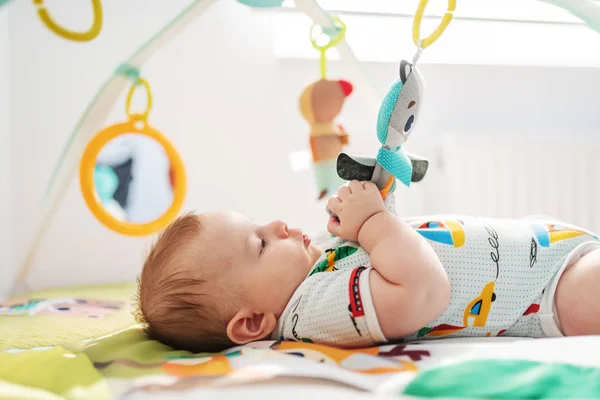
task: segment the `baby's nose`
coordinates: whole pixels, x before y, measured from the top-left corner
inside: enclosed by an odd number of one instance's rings
[[[281,222],[279,222],[279,225],[277,229],[277,233],[279,237],[283,238],[287,238],[289,235],[288,227],[285,223]]]

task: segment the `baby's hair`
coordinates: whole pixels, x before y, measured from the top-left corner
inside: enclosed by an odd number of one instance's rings
[[[203,260],[200,243],[203,229],[200,217],[190,212],[184,214],[171,223],[159,236],[149,252],[135,291],[135,317],[149,337],[176,349],[197,352],[207,351],[212,352],[220,351],[234,345],[228,338],[226,333],[227,317],[216,308],[217,302],[214,298],[216,293],[214,283],[208,282],[209,278]]]

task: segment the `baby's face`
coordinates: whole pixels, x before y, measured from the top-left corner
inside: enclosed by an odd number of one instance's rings
[[[262,312],[271,312],[279,316],[294,292],[304,279],[312,266],[321,254],[321,250],[310,244],[310,238],[303,234],[301,230],[288,228],[286,224],[280,221],[274,221],[265,225],[260,225],[237,213],[229,212],[215,212],[201,215],[207,249],[216,258],[215,265],[225,265],[224,271],[216,271],[225,280],[224,284],[245,300],[245,306],[253,307]]]

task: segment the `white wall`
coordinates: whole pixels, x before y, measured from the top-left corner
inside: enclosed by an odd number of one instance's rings
[[[189,190],[185,208],[201,211],[219,208],[233,208],[262,222],[277,217],[311,232],[324,227],[324,203],[316,203],[311,171],[292,172],[287,158],[290,152],[306,149],[308,127],[298,114],[297,97],[303,87],[319,76],[316,62],[276,60],[272,53],[273,17],[257,14],[233,1],[220,1],[149,62],[142,73],[152,84],[155,100],[150,122],[165,132],[180,151],[188,170]],[[14,2],[7,8],[11,41],[9,64],[10,69],[11,195],[16,257],[22,254],[50,172],[74,126],[92,96],[117,65],[188,2],[147,0],[141,9],[136,0],[104,2],[105,20],[102,34],[92,43],[71,43],[54,36],[41,25],[28,2]],[[436,135],[447,130],[501,133],[507,130],[534,131],[576,130],[593,133],[599,122],[600,99],[596,89],[600,83],[600,70],[596,69],[439,65],[421,65],[427,81],[427,98],[417,132],[411,137],[411,150],[432,156]],[[151,239],[125,238],[109,231],[94,220],[82,201],[77,182],[73,183],[35,260],[30,282],[31,287],[124,281],[132,280],[138,272]],[[357,90],[348,101],[340,120],[351,135],[350,153],[372,154],[376,150],[375,117]],[[441,211],[435,196],[436,174],[411,191],[401,191],[400,206],[412,212]],[[85,28],[89,19],[89,4],[51,2],[54,16],[75,29]],[[383,93],[398,73],[396,64],[367,64],[368,71],[379,91]],[[330,63],[329,76],[353,80],[338,63]],[[124,117],[122,100],[115,109],[110,122],[118,122]],[[0,282],[9,275],[3,270]],[[228,185],[233,177],[236,186]]]
[[[9,119],[10,115],[9,108],[10,103],[9,94],[9,40],[8,17],[7,13],[0,11],[0,300],[10,286],[13,274],[11,266],[12,264],[12,246],[11,223],[10,213],[11,209],[10,204],[10,184],[9,133]]]

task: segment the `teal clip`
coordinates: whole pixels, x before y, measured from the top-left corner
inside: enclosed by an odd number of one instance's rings
[[[240,3],[250,7],[259,8],[281,7],[284,0],[236,0]]]
[[[115,72],[118,75],[122,75],[127,76],[130,80],[136,84],[139,84],[140,74],[140,73],[139,69],[130,65],[126,63],[121,63]]]
[[[331,39],[335,38],[339,33],[341,29],[342,28],[340,28],[336,26],[332,26],[332,27],[321,28],[324,34],[328,35]]]

